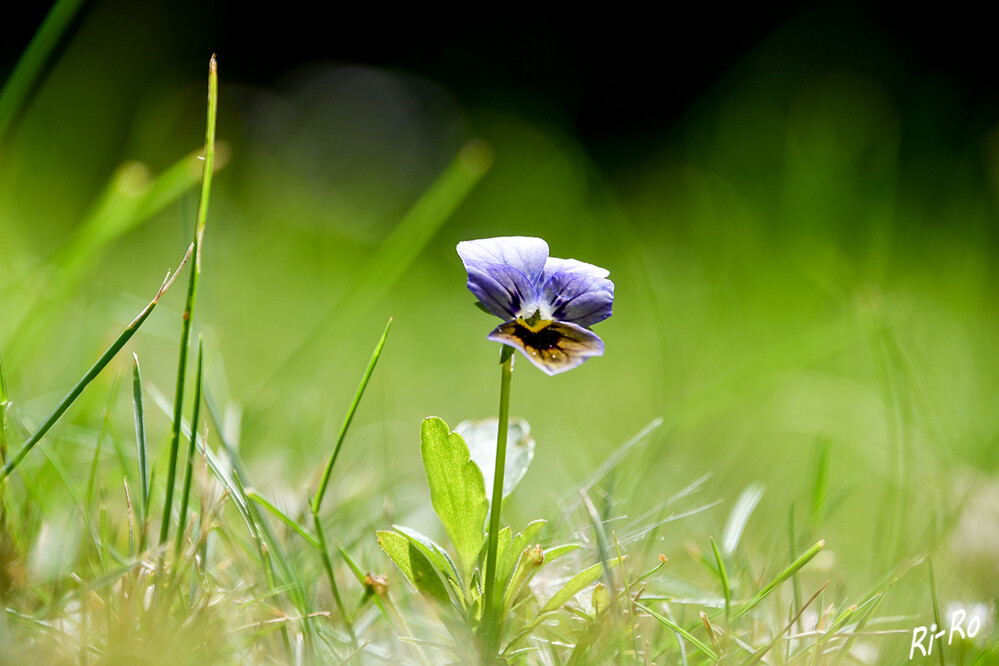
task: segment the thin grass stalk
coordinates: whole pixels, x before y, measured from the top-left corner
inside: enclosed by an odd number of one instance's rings
[[[593,526],[598,548],[598,556],[602,567],[604,580],[610,593],[611,608],[615,618],[619,617],[617,605],[617,591],[613,576],[610,570],[609,543],[603,526],[603,522],[586,490],[581,487],[579,491],[581,499]]]
[[[178,530],[176,536],[175,553],[179,554],[182,547],[187,521],[187,512],[193,474],[193,462],[195,454],[197,430],[202,393],[203,369],[203,342],[199,335],[199,343],[194,398],[194,404],[191,423],[191,435],[187,453],[187,461],[181,499]]]
[[[201,269],[201,251],[210,195],[215,149],[215,138],[218,92],[217,62],[213,54],[209,66],[208,106],[203,177],[194,238],[194,261],[189,277],[187,297],[183,317],[178,363],[178,369],[175,392],[173,421],[171,434],[164,506],[159,539],[160,544],[165,543],[168,537],[175,481],[180,435],[184,393],[193,312]]]
[[[0,472],[0,484],[20,465],[23,460],[80,395],[89,384],[110,362],[135,333],[152,312],[162,296],[172,284],[175,277],[191,255],[190,249],[177,271],[172,274],[168,272],[166,277],[155,297],[144,308],[61,401],[13,458],[7,461]]]
[[[332,453],[323,474],[317,491],[311,503],[311,508],[313,515],[317,515],[321,507],[335,463],[337,459],[346,435],[357,408],[376,365],[379,359],[392,323],[392,318],[390,317],[385,327],[382,335],[374,350],[342,424]]]
[[[331,589],[338,611],[341,615],[350,636],[352,645],[356,645],[356,637],[353,625],[344,605],[336,582],[325,535],[319,515],[316,513],[312,513],[313,522],[319,544],[319,548],[322,563],[330,584]]]
[[[504,345],[501,352],[501,378],[497,441],[492,494],[490,506],[486,567],[484,583],[483,618],[481,629],[486,658],[492,660],[497,653],[501,639],[495,597],[498,540],[505,471],[505,461],[508,435],[510,391],[513,365],[514,348]]]
[[[149,488],[146,438],[145,431],[142,383],[139,361],[137,355],[133,353],[133,412],[134,416],[140,489],[139,496],[139,517],[140,531],[144,533],[142,528],[148,516]],[[144,544],[144,536],[140,547],[141,551]]]
[[[82,5],[84,0],[58,0],[53,6],[18,61],[14,69],[0,92],[0,140],[2,140],[14,116],[38,78],[49,57]]]
[[[356,645],[356,637],[350,616],[346,611],[335,577],[325,535],[319,513],[333,470],[352,420],[372,374],[378,362],[393,320],[390,317],[371,357],[346,414],[329,460],[326,466],[316,494],[309,503],[317,538],[316,546],[319,551],[323,566],[328,578],[337,608],[343,618],[351,639],[352,645]]]
[[[725,614],[726,624],[730,623],[731,615],[731,587],[730,582],[724,562],[724,559],[714,539],[710,537],[709,541],[717,564],[719,577],[722,584],[725,603]]]

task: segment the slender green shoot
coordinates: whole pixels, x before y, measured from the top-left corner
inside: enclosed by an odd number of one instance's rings
[[[598,556],[603,568],[604,579],[608,589],[614,618],[618,616],[617,605],[617,590],[608,563],[610,559],[609,550],[609,545],[602,521],[591,499],[585,489],[579,488],[581,499],[593,526],[598,548]]]
[[[148,516],[149,490],[147,451],[144,415],[142,382],[139,361],[137,355],[133,353],[133,409],[135,428],[138,466],[140,487],[139,498],[139,508],[138,512],[140,528],[144,525]]]
[[[380,356],[392,323],[392,318],[389,318],[382,335],[374,350],[342,424],[332,453],[323,474],[317,491],[311,503],[311,510],[314,515],[319,513],[332,473],[333,469],[351,422]]]
[[[182,323],[177,375],[166,484],[166,493],[160,532],[160,544],[165,543],[168,538],[178,455],[185,383],[193,313],[201,267],[201,253],[211,187],[215,149],[215,136],[218,94],[217,62],[213,54],[209,64],[208,106],[202,186],[193,244],[194,250],[194,261],[189,277],[187,296]]]
[[[317,539],[308,539],[319,550],[324,569],[327,575],[335,602],[353,642],[357,642],[350,617],[346,611],[335,577],[325,534],[319,514],[333,470],[352,420],[383,350],[392,322],[390,317],[374,350],[343,421],[333,451],[325,468],[316,494],[309,503]]]
[[[342,600],[338,585],[336,581],[329,552],[326,538],[321,519],[317,513],[312,514],[314,528],[317,534],[318,546],[324,570],[327,576],[337,608],[342,617],[351,639],[352,644],[356,644],[356,636],[351,619],[347,612]]]
[[[825,546],[825,541],[821,540],[810,548],[749,600],[739,607],[734,613],[735,618],[741,617],[749,612],[759,604],[783,583],[795,574],[817,555]]]
[[[639,602],[635,602],[636,607],[644,611],[656,620],[687,641],[713,662],[717,662],[719,658],[717,654],[708,646],[694,636],[688,631],[679,625],[645,605]]]
[[[726,622],[729,622],[731,617],[731,586],[722,555],[714,539],[710,537],[710,542],[715,558],[718,569],[719,578],[722,584],[725,603],[725,612]]]
[[[302,538],[308,544],[314,548],[319,549],[321,543],[296,521],[278,508],[265,497],[252,489],[246,489],[246,496],[251,500],[256,503],[278,519]]]
[[[203,342],[199,335],[199,341],[194,398],[194,403],[191,424],[191,434],[187,454],[187,461],[181,499],[178,530],[176,535],[175,552],[179,554],[182,547],[186,528],[190,492],[192,483],[198,423],[202,395],[203,377]]]
[[[150,315],[162,296],[172,284],[175,277],[191,255],[190,249],[176,272],[168,273],[156,295],[142,310],[69,392],[23,446],[16,455],[7,462],[0,471],[0,484],[19,466],[23,460],[80,395],[89,384],[111,361]]]
[[[806,609],[817,599],[830,583],[827,580],[813,595],[809,600],[802,605],[796,614],[790,620],[781,633],[777,634],[769,644],[755,653],[751,659],[747,662],[747,666],[759,662],[798,621]]]
[[[25,100],[38,78],[48,59],[83,3],[83,0],[57,0],[22,55],[0,92],[0,140],[1,142],[14,116]]]
[[[483,616],[481,631],[487,658],[492,659],[497,653],[500,640],[499,622],[501,618],[497,617],[496,589],[497,552],[504,479],[508,433],[510,390],[513,366],[513,348],[503,344],[501,352],[501,378],[497,442],[492,494],[492,499],[489,506],[489,529],[488,534],[486,567],[484,583]]]

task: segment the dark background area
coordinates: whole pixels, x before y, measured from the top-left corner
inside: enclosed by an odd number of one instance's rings
[[[95,11],[120,13],[122,31],[129,32],[131,20],[156,22],[161,42],[148,46],[161,51],[180,72],[200,69],[208,52],[218,52],[227,81],[265,87],[274,86],[297,67],[314,62],[360,63],[392,68],[439,82],[467,106],[511,111],[555,123],[579,137],[598,159],[613,161],[634,153],[635,144],[665,131],[737,61],[774,32],[783,30],[808,42],[798,45],[816,59],[888,68],[900,95],[927,77],[946,79],[973,123],[973,109],[984,103],[994,106],[999,82],[994,49],[994,23],[988,19],[987,3],[961,3],[921,8],[881,3],[778,3],[767,5],[677,3],[665,7],[663,17],[635,10],[579,14],[507,10],[448,13],[385,8],[380,5],[289,4],[285,7],[248,9],[245,3],[141,3],[141,7],[115,0],[85,3],[63,43],[71,42],[76,29]],[[26,3],[15,18],[8,16],[0,29],[0,73],[7,74],[47,12],[45,3]]]

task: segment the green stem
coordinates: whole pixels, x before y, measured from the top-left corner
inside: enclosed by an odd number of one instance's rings
[[[485,644],[487,659],[491,659],[497,654],[500,641],[500,619],[495,598],[498,538],[505,472],[506,453],[508,434],[510,389],[513,365],[513,347],[504,346],[501,355],[501,381],[496,454],[488,536],[486,570],[484,582],[484,599],[482,628]]]
[[[312,513],[313,522],[317,535],[322,563],[330,584],[331,589],[337,608],[340,613],[347,628],[351,639],[351,643],[356,645],[356,637],[352,623],[343,603],[334,574],[328,548],[324,530],[318,513]]]
[[[188,506],[193,474],[193,468],[196,446],[196,440],[198,432],[199,413],[202,394],[203,372],[203,343],[199,336],[199,341],[193,411],[191,423],[191,433],[187,455],[187,464],[183,484],[178,530],[175,536],[175,554],[179,555],[183,544],[186,527]]]
[[[178,456],[184,393],[193,312],[201,269],[201,253],[211,187],[215,149],[215,137],[218,91],[217,63],[214,54],[210,60],[209,75],[208,108],[202,188],[194,237],[194,261],[189,278],[187,297],[183,317],[173,415],[164,505],[159,541],[162,545],[168,539]]]
[[[318,490],[311,503],[311,511],[315,516],[319,513],[331,476],[332,472],[351,422],[375,367],[379,359],[392,323],[391,316],[372,355],[343,422],[332,453],[322,476]]]

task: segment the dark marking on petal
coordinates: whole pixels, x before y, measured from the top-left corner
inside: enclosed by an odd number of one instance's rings
[[[520,318],[500,325],[490,334],[489,338],[517,348],[533,363],[549,375],[553,375],[574,368],[590,357],[603,354],[603,346],[598,336],[583,328],[549,320],[537,321],[532,326]]]

